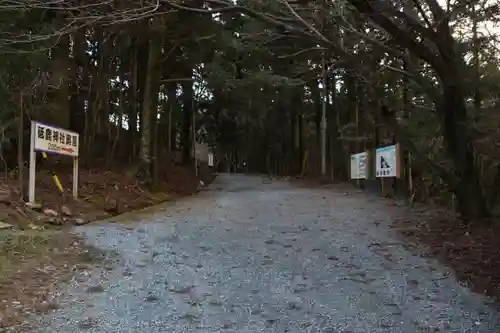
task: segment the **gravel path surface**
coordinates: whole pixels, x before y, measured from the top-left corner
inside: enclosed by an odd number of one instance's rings
[[[97,270],[88,276],[78,276],[63,292],[58,301],[60,308],[36,320],[40,332],[208,332],[323,332],[327,333],[402,332],[500,332],[500,316],[489,304],[489,299],[471,292],[457,283],[450,271],[433,260],[423,258],[405,249],[393,230],[388,227],[395,207],[390,207],[381,200],[359,194],[347,194],[338,189],[297,188],[280,181],[267,181],[258,176],[220,175],[207,192],[159,208],[128,223],[108,223],[94,224],[77,229],[93,245],[119,254],[121,258],[112,269]]]

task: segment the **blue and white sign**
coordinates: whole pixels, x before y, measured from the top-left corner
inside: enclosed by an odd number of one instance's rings
[[[398,144],[376,149],[376,154],[375,158],[376,162],[376,167],[375,171],[376,177],[380,178],[384,178],[399,177],[400,175],[399,145]]]

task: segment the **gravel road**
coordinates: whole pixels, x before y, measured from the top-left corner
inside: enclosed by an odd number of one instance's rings
[[[341,189],[300,188],[283,181],[269,181],[257,176],[220,175],[210,188],[196,196],[165,205],[140,215],[132,215],[127,223],[100,223],[77,228],[90,244],[119,255],[120,259],[110,267],[98,269],[87,275],[79,276],[61,292],[58,302],[60,308],[42,317],[34,319],[39,332],[138,332],[142,333],[159,332],[298,332],[352,333],[377,332],[500,332],[500,317],[487,298],[473,293],[459,284],[449,270],[434,260],[422,258],[402,245],[401,240],[389,226],[397,207],[391,207],[382,200],[359,193],[346,193]]]

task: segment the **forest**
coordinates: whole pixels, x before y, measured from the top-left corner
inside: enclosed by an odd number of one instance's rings
[[[402,181],[407,196],[423,201],[435,200],[454,205],[462,218],[478,220],[495,215],[500,207],[500,157],[498,153],[500,118],[495,113],[500,106],[499,28],[500,8],[498,2],[486,0],[417,0],[407,1],[349,0],[327,1],[287,0],[259,1],[233,0],[171,0],[75,1],[71,0],[17,1],[0,1],[0,161],[6,177],[16,177],[26,183],[30,122],[34,120],[80,132],[82,165],[111,168],[126,165],[136,168],[138,178],[152,188],[158,183],[164,163],[193,164],[193,140],[211,146],[224,169],[239,170],[285,176],[322,176],[337,181],[348,181],[349,155],[396,142],[401,143],[404,165]]]

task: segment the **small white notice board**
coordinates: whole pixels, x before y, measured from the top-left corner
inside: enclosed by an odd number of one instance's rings
[[[375,172],[377,178],[388,178],[393,177],[400,178],[400,163],[399,148],[399,144],[395,144],[397,145],[393,145],[376,149],[376,168]]]
[[[36,164],[36,152],[54,153],[73,157],[73,196],[77,199],[78,191],[78,166],[79,144],[79,134],[68,130],[55,127],[45,124],[33,121],[31,123],[31,129],[29,177],[29,203],[35,203],[35,186]]]
[[[214,155],[211,151],[209,154],[208,152],[208,165],[209,167],[213,167],[214,165]]]
[[[350,164],[350,178],[353,179],[367,179],[369,170],[368,169],[368,152],[361,152],[363,153],[359,153],[351,155]]]

